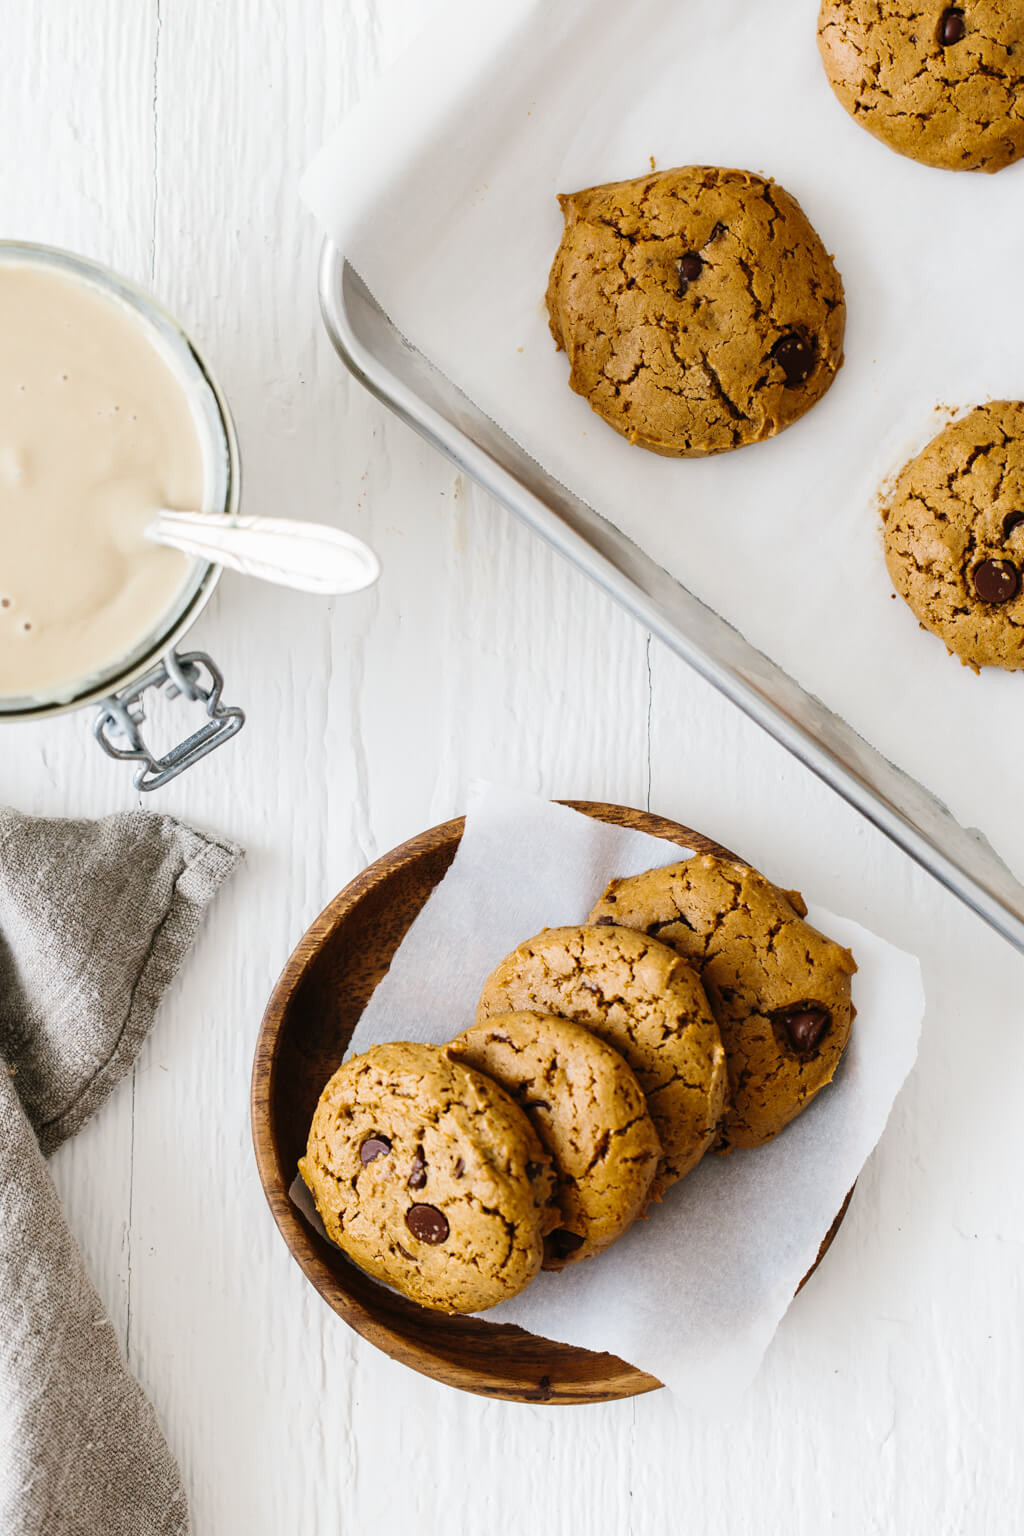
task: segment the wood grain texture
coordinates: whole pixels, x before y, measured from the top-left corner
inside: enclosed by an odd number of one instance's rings
[[[331,606],[225,579],[195,634],[225,665],[228,695],[250,711],[245,733],[153,803],[245,842],[250,858],[219,900],[134,1075],[55,1162],[54,1173],[92,1272],[185,1471],[197,1536],[556,1532],[561,1536],[713,1530],[718,1535],[1017,1536],[1024,1496],[1019,1427],[1024,1415],[1024,1191],[1020,1179],[1019,1085],[1024,1079],[1020,960],[708,688],[345,379],[318,328],[314,289],[317,233],[295,194],[298,170],[346,105],[357,99],[424,14],[423,0],[0,0],[3,233],[68,244],[150,282],[177,310],[227,387],[241,432],[246,510],[332,519],[373,542],[386,567],[377,591]],[[625,801],[698,825],[776,876],[921,953],[930,1003],[920,1057],[828,1261],[787,1314],[754,1387],[725,1422],[707,1423],[698,1404],[665,1393],[559,1413],[463,1396],[404,1369],[350,1333],[308,1286],[274,1231],[253,1167],[245,1096],[259,1020],[281,964],[325,900],[380,851],[462,810],[467,782],[481,774],[554,795]],[[97,754],[83,715],[0,733],[0,797],[29,811],[92,815],[133,804],[129,775]]]
[[[321,1089],[343,1059],[362,1013],[424,903],[448,871],[464,831],[463,817],[426,831],[378,858],[329,903],[297,944],[267,1004],[254,1055],[250,1099],[254,1151],[265,1195],[287,1248],[320,1295],[362,1337],[400,1363],[449,1386],[501,1400],[562,1406],[614,1401],[659,1389],[659,1380],[615,1357],[559,1343],[480,1317],[447,1317],[431,1312],[376,1284],[306,1222],[289,1195]],[[730,852],[695,830],[646,811],[605,803],[565,802],[580,813],[722,857]],[[815,1264],[801,1283],[801,1290],[830,1247],[849,1206],[852,1190],[823,1240]]]
[[[291,1202],[289,1191],[321,1089],[343,1058],[359,1018],[416,916],[453,861],[465,825],[461,818],[424,832],[379,858],[332,901],[298,943],[268,1003],[255,1051],[250,1100],[254,1147],[265,1195],[290,1252],[319,1293],[357,1332],[397,1361],[448,1385],[504,1400],[569,1404],[614,1400],[657,1389],[659,1381],[616,1358],[560,1344],[479,1317],[442,1317],[378,1286],[308,1225]],[[716,847],[690,829],[623,807],[576,802],[574,807],[597,818],[669,838],[704,852]]]

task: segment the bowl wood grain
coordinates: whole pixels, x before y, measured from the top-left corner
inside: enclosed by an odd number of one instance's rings
[[[525,1402],[567,1404],[607,1401],[653,1391],[662,1383],[616,1357],[555,1342],[479,1317],[452,1317],[433,1313],[376,1284],[309,1224],[288,1195],[321,1089],[342,1060],[359,1018],[410,925],[454,858],[465,823],[461,818],[430,829],[378,859],[350,883],[315,920],[290,957],[267,1006],[256,1047],[251,1084],[252,1133],[259,1173],[274,1219],[293,1257],[328,1304],[360,1335],[403,1364],[454,1387],[495,1398]],[[584,814],[715,854],[728,853],[706,836],[648,812],[597,802],[565,802]],[[846,1211],[849,1195],[818,1255],[819,1263]]]

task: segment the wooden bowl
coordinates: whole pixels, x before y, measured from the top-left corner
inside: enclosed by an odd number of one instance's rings
[[[613,1356],[547,1340],[513,1326],[434,1313],[375,1283],[309,1224],[288,1195],[320,1092],[343,1058],[358,1019],[416,915],[453,860],[465,825],[462,817],[426,831],[377,860],[347,886],[313,923],[289,959],[267,1006],[256,1047],[251,1084],[251,1117],[256,1160],[267,1201],[290,1252],[324,1299],[357,1332],[393,1358],[428,1376],[471,1392],[513,1401],[570,1404],[613,1400],[655,1390],[661,1382]],[[728,854],[718,844],[690,829],[650,813],[602,803],[565,802],[596,819],[636,829],[707,853]],[[849,1195],[818,1255],[819,1263],[846,1211]]]

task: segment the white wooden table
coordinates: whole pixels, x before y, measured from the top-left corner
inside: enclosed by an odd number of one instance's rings
[[[416,0],[0,0],[1,233],[76,247],[152,286],[200,342],[227,390],[240,428],[247,511],[333,519],[374,543],[386,569],[377,591],[333,606],[226,577],[193,638],[213,651],[250,719],[241,738],[148,803],[240,840],[249,859],[218,903],[130,1081],[55,1162],[55,1176],[95,1279],[184,1469],[198,1536],[518,1532],[901,1533],[1018,1533],[1022,1520],[1024,1212],[1019,1104],[1024,1072],[1020,960],[779,749],[345,378],[320,331],[314,299],[318,233],[296,197],[297,175],[329,128],[395,53],[417,20]],[[498,1404],[458,1394],[397,1367],[349,1332],[305,1282],[274,1229],[255,1174],[247,1116],[248,1069],[263,1004],[289,949],[323,903],[376,853],[461,809],[468,780],[482,774],[548,793],[644,804],[696,826],[922,956],[930,1002],[919,1062],[826,1264],[789,1312],[752,1391],[727,1423],[703,1423],[695,1404],[663,1394],[605,1407],[549,1409]],[[0,799],[37,813],[98,814],[133,804],[129,773],[100,756],[81,714],[0,733]]]

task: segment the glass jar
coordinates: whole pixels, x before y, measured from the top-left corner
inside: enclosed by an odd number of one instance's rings
[[[245,720],[242,710],[221,704],[222,676],[210,657],[199,651],[179,652],[178,645],[211,598],[221,567],[196,559],[175,601],[155,617],[153,627],[131,651],[73,686],[42,695],[0,697],[0,724],[39,719],[99,703],[94,735],[108,755],[138,764],[134,782],[141,791],[158,788],[238,732]],[[64,250],[24,242],[0,241],[0,264],[27,265],[49,270],[92,289],[129,312],[172,368],[189,401],[205,464],[205,511],[236,517],[240,498],[240,462],[235,428],[225,399],[203,359],[175,320],[149,294],[108,268]],[[205,704],[208,719],[200,729],[159,758],[148,750],[142,733],[146,692],[161,688],[170,698],[179,695]]]

